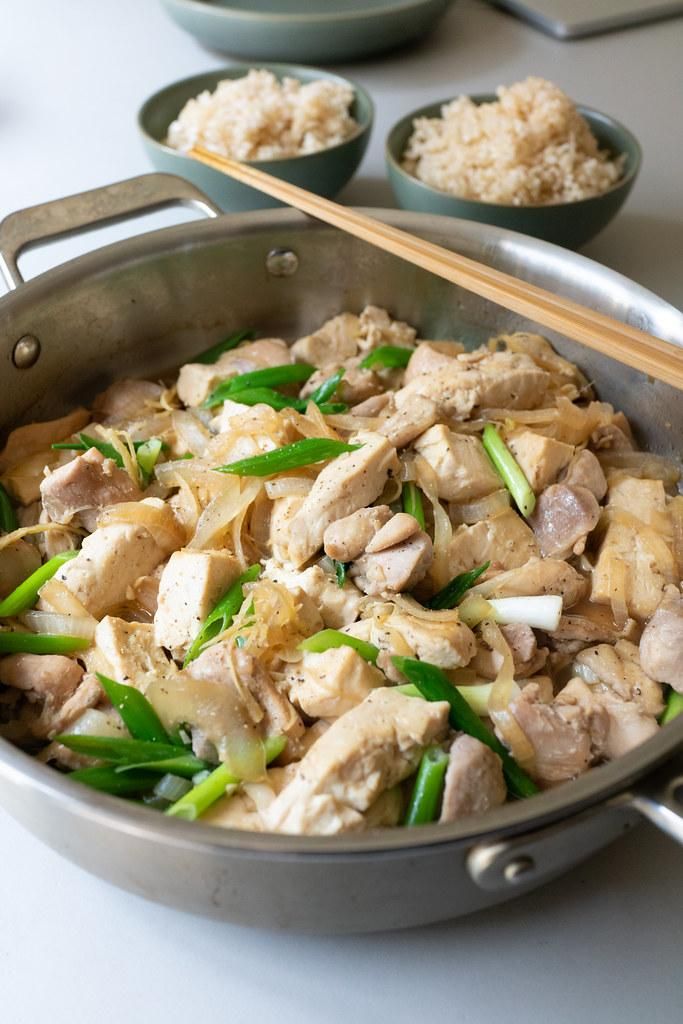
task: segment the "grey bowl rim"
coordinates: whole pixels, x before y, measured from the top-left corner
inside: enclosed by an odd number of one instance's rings
[[[317,73],[325,80],[335,79],[348,85],[354,90],[354,98],[360,96],[368,106],[368,117],[364,124],[358,122],[358,130],[342,142],[315,152],[295,156],[271,158],[267,160],[256,160],[240,161],[249,166],[266,169],[277,164],[304,161],[313,157],[321,158],[339,151],[353,142],[372,132],[375,120],[376,109],[374,101],[368,91],[353,79],[324,68],[294,63],[260,61],[252,62],[236,61],[227,66],[201,72],[168,82],[145,99],[136,113],[136,126],[145,143],[163,153],[168,157],[195,164],[194,160],[185,153],[158,140],[150,133],[146,125],[146,119],[152,106],[166,91],[187,83],[221,74],[228,78],[244,78],[250,69],[288,72],[301,71]],[[244,75],[231,75],[230,72],[244,70]],[[290,75],[296,79],[296,73]]]
[[[157,812],[87,788],[35,759],[5,739],[0,738],[0,780],[53,800],[65,811],[112,829],[171,846],[216,855],[222,852],[255,858],[329,860],[368,856],[394,857],[447,844],[455,846],[507,835],[532,834],[550,824],[565,821],[627,798],[630,786],[672,761],[683,748],[683,715],[650,739],[615,761],[592,769],[577,779],[523,801],[514,801],[479,818],[463,819],[460,823],[426,825],[411,830],[398,828],[326,837],[249,832],[172,819]],[[151,231],[117,241],[53,267],[0,298],[0,309],[28,300],[39,301],[55,288],[65,288],[82,280],[84,275],[95,278],[110,271],[119,261],[136,262],[213,238],[225,241],[225,216]],[[498,226],[445,215],[394,209],[360,208],[372,216],[383,216],[388,223],[397,218],[412,231],[452,231],[454,221],[460,221],[466,234],[473,230],[482,231],[504,242],[506,238],[539,252],[567,256],[563,247]],[[229,236],[264,232],[283,227],[304,232],[332,229],[289,208],[230,213]],[[653,298],[681,317],[680,312],[647,288],[583,255],[573,253],[589,270],[594,265],[608,271],[615,282],[631,286],[639,296]],[[677,348],[683,347],[683,332],[680,342],[666,342]]]
[[[637,137],[619,120],[599,109],[580,103],[575,104],[577,110],[590,124],[593,118],[607,122],[631,142],[635,152],[633,165],[626,174],[606,190],[594,196],[559,203],[516,205],[459,197],[423,182],[403,168],[392,146],[392,135],[408,120],[422,116],[433,107],[445,105],[460,97],[454,96],[446,99],[432,101],[402,116],[390,128],[385,137],[384,149],[386,163],[391,171],[399,176],[412,186],[422,190],[428,196],[449,199],[461,204],[467,204],[474,209],[524,212],[531,210],[575,209],[586,203],[593,203],[625,188],[631,188],[640,171],[643,161],[643,149]],[[478,105],[497,100],[497,93],[482,93],[462,94]],[[453,215],[463,217],[463,210]]]
[[[308,23],[313,22],[323,25],[344,21],[367,20],[432,6],[442,2],[445,9],[453,4],[456,0],[404,0],[379,9],[370,9],[359,11],[345,11],[292,14],[279,14],[275,12],[252,12],[222,4],[218,5],[202,0],[162,0],[165,7],[174,7],[200,11],[205,14],[207,8],[211,8],[211,14],[220,18],[224,17],[228,21],[236,19],[255,21]]]

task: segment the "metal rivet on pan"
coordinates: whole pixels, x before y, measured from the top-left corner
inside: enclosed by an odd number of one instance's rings
[[[528,856],[519,856],[510,861],[505,867],[503,873],[506,881],[513,885],[521,880],[523,876],[532,871],[535,866],[533,859]]]
[[[273,249],[268,254],[266,260],[266,267],[268,272],[272,275],[278,277],[285,277],[293,275],[297,271],[299,262],[298,257],[294,251],[287,249]]]
[[[40,341],[35,337],[31,335],[23,335],[16,343],[13,350],[12,357],[15,366],[19,369],[28,369],[35,365],[40,355],[41,349]]]

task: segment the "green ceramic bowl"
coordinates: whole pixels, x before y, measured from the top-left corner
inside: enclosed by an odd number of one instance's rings
[[[278,206],[283,204],[200,163],[165,143],[169,126],[189,99],[206,89],[213,91],[221,79],[243,77],[249,69],[249,65],[238,65],[194,76],[174,83],[155,93],[142,106],[138,115],[138,124],[146,152],[156,169],[186,178],[195,184],[225,210],[240,211]],[[345,142],[319,152],[291,158],[249,162],[253,166],[284,180],[326,197],[333,197],[346,185],[357,169],[367,148],[374,116],[374,107],[369,95],[355,83],[324,70],[281,64],[265,64],[259,63],[257,67],[272,71],[280,79],[287,76],[306,82],[323,79],[349,85],[353,88],[355,97],[351,112],[359,125],[357,133]]]
[[[161,0],[169,15],[183,28],[209,48],[244,58],[311,63],[341,62],[360,58],[404,44],[426,34],[454,0],[297,0]]]
[[[411,133],[414,119],[420,117],[439,117],[443,104],[451,101],[443,100],[414,111],[395,124],[387,136],[386,157],[389,178],[398,203],[404,209],[447,215],[495,225],[539,238],[573,249],[579,248],[600,232],[615,216],[631,191],[640,167],[642,154],[638,141],[624,126],[607,115],[578,104],[577,109],[587,121],[601,148],[609,150],[614,156],[624,153],[626,157],[623,176],[615,185],[597,197],[552,205],[520,207],[459,198],[425,184],[401,167],[401,158]],[[469,97],[477,104],[494,101],[497,97],[493,94],[481,94]]]

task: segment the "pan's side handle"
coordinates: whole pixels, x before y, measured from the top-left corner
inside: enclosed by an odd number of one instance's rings
[[[670,768],[661,770],[639,782],[625,798],[632,807],[653,824],[683,845],[683,758],[678,760],[677,771]]]
[[[34,247],[79,233],[175,206],[191,207],[211,217],[219,216],[222,212],[197,188],[183,179],[172,175],[155,173],[140,176],[99,188],[24,209],[9,215],[0,224],[0,271],[10,290],[17,287],[24,281],[16,263],[22,253]]]

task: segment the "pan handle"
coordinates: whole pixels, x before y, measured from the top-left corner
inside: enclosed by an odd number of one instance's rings
[[[16,261],[23,252],[48,242],[171,207],[182,206],[193,208],[211,217],[218,217],[222,212],[202,192],[186,180],[173,175],[156,173],[144,175],[24,209],[9,215],[0,224],[0,272],[10,290],[18,287],[24,282]]]
[[[627,803],[658,828],[683,845],[683,758],[677,764],[677,771],[672,772],[670,766],[647,777],[637,784],[625,798]]]

